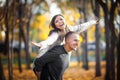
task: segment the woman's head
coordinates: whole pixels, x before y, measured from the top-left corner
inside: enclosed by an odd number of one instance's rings
[[[53,30],[61,31],[65,29],[66,27],[66,23],[64,17],[60,14],[58,14],[54,16],[51,21],[50,24],[51,27],[55,29]]]

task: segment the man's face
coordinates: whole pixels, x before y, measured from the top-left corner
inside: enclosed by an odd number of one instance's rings
[[[67,39],[67,44],[70,50],[76,50],[77,46],[78,48],[79,39],[79,35],[74,33]]]

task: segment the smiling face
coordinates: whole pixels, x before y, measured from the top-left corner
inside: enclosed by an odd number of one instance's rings
[[[75,33],[72,33],[72,34],[68,36],[65,42],[65,47],[67,48],[65,48],[67,52],[71,51],[72,50],[76,50],[77,46],[78,48],[79,38],[79,34]]]
[[[66,23],[64,17],[59,15],[59,16],[56,17],[54,21],[54,23],[56,27],[57,28],[61,30],[64,30],[66,26]]]

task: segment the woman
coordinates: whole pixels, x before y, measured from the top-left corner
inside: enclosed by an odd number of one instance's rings
[[[40,48],[40,52],[38,56],[36,57],[39,57],[54,46],[57,45],[63,44],[64,40],[64,37],[66,33],[70,31],[74,31],[80,33],[88,29],[99,22],[99,19],[97,18],[94,20],[92,20],[88,22],[78,25],[74,26],[70,26],[68,27],[66,23],[65,18],[60,14],[58,14],[54,16],[51,21],[49,26],[53,28],[54,29],[50,31],[49,36],[47,39],[38,43],[34,42],[32,42],[32,44],[39,47]]]

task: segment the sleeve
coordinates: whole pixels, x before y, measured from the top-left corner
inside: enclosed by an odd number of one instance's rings
[[[42,56],[38,58],[34,61],[35,67],[35,71],[39,71],[38,72],[42,70],[43,66],[48,63],[51,62],[56,61],[54,60],[58,59],[59,54],[55,53],[57,52],[52,51],[48,51],[47,53]]]
[[[73,31],[81,33],[81,32],[85,31],[90,28],[97,23],[96,22],[95,20],[90,20],[92,21],[89,21],[85,23],[78,25],[69,27],[70,31]]]
[[[48,38],[44,41],[43,41],[38,44],[40,44],[43,46],[39,49],[43,49],[46,48],[50,45],[51,45],[56,41],[58,37],[58,33],[56,32],[54,32],[50,34]]]

